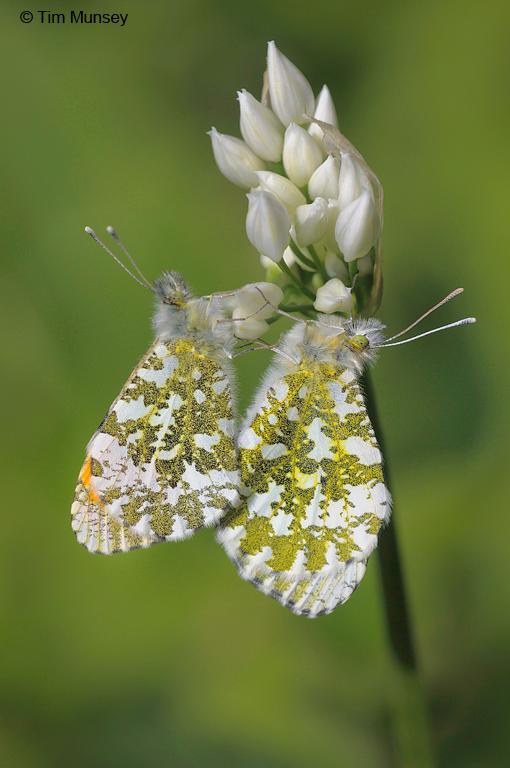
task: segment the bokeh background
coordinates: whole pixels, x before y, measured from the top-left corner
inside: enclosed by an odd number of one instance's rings
[[[331,616],[313,621],[297,618],[240,580],[208,530],[188,542],[112,558],[93,557],[76,544],[69,525],[69,507],[85,444],[150,339],[151,299],[82,234],[83,226],[116,225],[150,277],[170,268],[183,271],[198,293],[226,289],[261,277],[257,257],[244,235],[245,196],[216,172],[206,131],[212,125],[227,133],[237,133],[236,89],[260,90],[266,40],[274,38],[317,88],[327,81],[336,102],[342,129],[366,157],[385,185],[385,295],[380,314],[393,333],[453,287],[463,284],[467,293],[435,317],[436,325],[470,313],[479,316],[479,324],[384,353],[374,373],[394,481],[400,536],[439,766],[508,766],[508,691],[510,686],[508,421],[509,367],[509,6],[505,1],[431,0],[426,3],[262,0],[256,3],[192,1],[80,4],[86,11],[129,12],[127,27],[21,24],[18,15],[27,5],[3,0],[1,32],[3,86],[1,206],[2,452],[0,591],[0,764],[9,768],[133,766],[381,767],[394,765],[388,710],[395,679],[387,648],[375,557],[355,598]],[[262,353],[239,360],[241,405],[247,402],[268,359]],[[60,1],[54,12],[77,7]]]

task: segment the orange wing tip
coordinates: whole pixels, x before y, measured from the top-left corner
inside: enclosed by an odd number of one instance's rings
[[[79,478],[86,490],[89,498],[94,504],[102,505],[103,503],[99,496],[94,489],[92,485],[92,456],[88,455],[86,458],[84,463],[80,472]]]

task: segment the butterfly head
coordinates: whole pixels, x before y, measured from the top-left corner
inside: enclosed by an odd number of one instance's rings
[[[186,283],[181,275],[176,272],[164,272],[154,283],[154,291],[157,297],[160,301],[177,309],[181,309],[185,308],[191,297],[191,293]]]
[[[374,361],[376,350],[383,340],[383,325],[376,318],[360,319],[344,318],[328,315],[319,315],[317,321],[296,325],[287,337],[286,345],[288,353],[294,360],[302,360],[327,362],[349,368],[359,373],[368,364]]]

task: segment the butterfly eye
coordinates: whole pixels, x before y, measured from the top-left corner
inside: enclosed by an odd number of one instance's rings
[[[362,335],[355,335],[349,339],[348,344],[351,349],[355,352],[359,352],[363,351],[369,347],[369,340],[366,336]]]

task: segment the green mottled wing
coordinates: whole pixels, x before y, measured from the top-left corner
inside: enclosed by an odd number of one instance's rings
[[[242,483],[246,488],[246,500],[224,520],[217,537],[236,564],[241,575],[297,613],[312,617],[329,612],[347,600],[364,575],[367,558],[376,545],[378,531],[390,513],[390,497],[383,480],[381,457],[356,378],[351,371],[322,363],[302,365],[287,373],[277,367],[241,432],[239,439]]]
[[[72,525],[78,540],[92,552],[110,553],[148,546],[156,542],[184,539],[199,528],[217,524],[229,504],[235,506],[238,502],[239,471],[235,444],[231,391],[222,361],[189,339],[179,339],[168,342],[156,341],[134,371],[87,448],[87,455],[80,474],[72,510]]]

